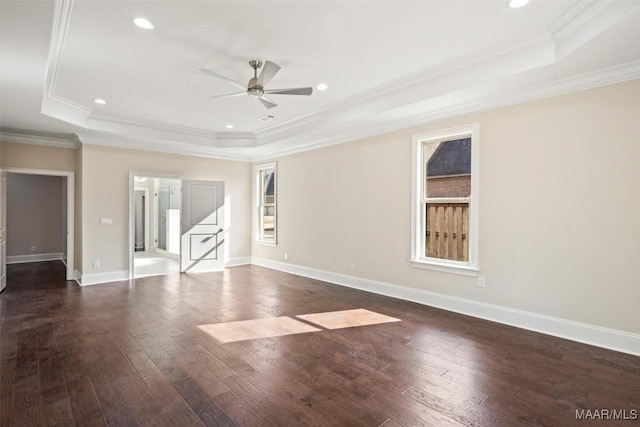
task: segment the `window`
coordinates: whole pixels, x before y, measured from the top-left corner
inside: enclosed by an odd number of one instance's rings
[[[257,166],[257,181],[258,203],[258,229],[257,238],[258,242],[276,245],[276,229],[277,225],[276,216],[276,167],[275,163],[270,163]]]
[[[473,275],[477,273],[478,197],[478,124],[413,136],[412,236],[412,262],[414,266]]]

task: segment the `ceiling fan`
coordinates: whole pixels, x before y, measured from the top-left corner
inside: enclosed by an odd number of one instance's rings
[[[249,65],[254,69],[254,75],[249,81],[246,87],[241,83],[208,69],[202,68],[199,70],[202,72],[227,82],[244,90],[240,92],[215,96],[211,98],[220,98],[240,96],[245,93],[261,102],[267,108],[273,108],[278,105],[265,95],[311,95],[313,91],[313,87],[280,89],[264,89],[265,85],[277,74],[281,67],[270,61],[265,61],[264,66],[262,62],[258,60],[250,60]],[[262,68],[259,76],[258,69]]]

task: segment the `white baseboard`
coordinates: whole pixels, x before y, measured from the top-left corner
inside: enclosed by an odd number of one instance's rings
[[[232,258],[228,260],[225,264],[225,267],[229,267],[252,264],[251,263],[252,261],[251,257],[240,257],[236,258]]]
[[[26,255],[6,256],[6,264],[10,264],[25,263],[47,261],[60,260],[64,260],[66,256],[62,253],[47,253],[43,254],[32,254]]]
[[[129,274],[127,270],[90,274],[85,274],[83,277],[76,269],[76,281],[82,286],[127,280],[129,280]],[[225,265],[225,267],[230,267],[251,264],[251,257],[241,257],[229,259]]]
[[[252,264],[357,289],[418,303],[521,328],[554,336],[635,355],[640,355],[640,335],[623,331],[598,326],[550,316],[433,292],[429,291],[405,287],[393,284],[355,277],[256,257],[251,257]]]
[[[76,279],[81,286],[91,285],[109,282],[115,282],[120,281],[129,280],[129,273],[126,269],[121,271],[117,271],[101,273],[87,274],[80,276],[80,273],[76,273],[79,278]]]

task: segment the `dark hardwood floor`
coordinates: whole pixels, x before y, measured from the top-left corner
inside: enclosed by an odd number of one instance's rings
[[[356,426],[452,425],[457,426],[506,426],[637,425],[639,421],[576,420],[576,410],[625,410],[616,414],[632,418],[640,409],[640,358],[427,307],[254,266],[233,267],[221,273],[159,276],[123,282],[83,287],[64,280],[64,266],[57,262],[9,265],[7,289],[0,295],[1,426],[71,425]],[[363,308],[403,320],[398,322],[221,344],[199,329],[197,325],[340,310]]]

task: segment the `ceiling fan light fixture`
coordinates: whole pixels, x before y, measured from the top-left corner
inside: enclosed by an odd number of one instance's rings
[[[258,98],[259,98],[264,95],[264,92],[262,88],[255,86],[253,87],[249,87],[249,89],[247,91],[248,94],[253,97]]]
[[[145,18],[141,17],[137,17],[133,19],[133,24],[142,29],[149,30],[151,30],[155,28],[155,26],[152,22]]]
[[[95,104],[104,105],[107,103],[104,99],[100,98],[97,98],[93,99],[93,101]]]
[[[234,127],[234,125],[232,124],[229,124],[225,125],[225,128],[229,129],[233,129]]]
[[[525,6],[531,0],[508,0],[507,4],[509,8],[519,8]]]

